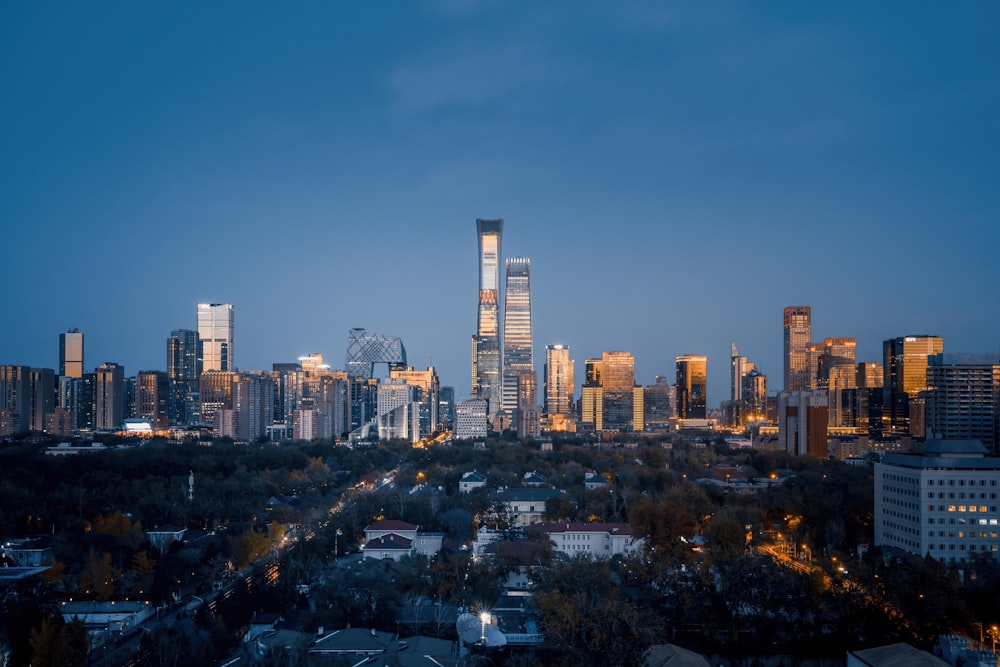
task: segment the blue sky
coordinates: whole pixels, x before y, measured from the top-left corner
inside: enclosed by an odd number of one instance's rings
[[[86,334],[86,366],[117,360],[131,372],[165,367],[165,340],[173,328],[194,328],[197,301],[232,302],[237,312],[236,361],[242,369],[262,368],[315,351],[341,367],[349,327],[402,336],[413,366],[437,365],[442,381],[467,396],[477,296],[475,217],[505,217],[504,255],[532,258],[536,363],[540,372],[545,344],[567,343],[577,364],[608,349],[634,353],[639,383],[673,373],[674,357],[691,352],[709,356],[709,405],[727,398],[730,341],[769,375],[772,391],[781,387],[781,310],[786,305],[813,306],[813,337],[856,336],[861,360],[879,361],[883,339],[914,333],[942,334],[946,351],[997,351],[1000,346],[1000,215],[1000,5],[993,3],[809,3],[523,2],[444,0],[372,3],[101,3],[6,3],[0,7],[0,198],[7,303],[0,333],[0,362],[56,367],[58,333],[74,325]]]

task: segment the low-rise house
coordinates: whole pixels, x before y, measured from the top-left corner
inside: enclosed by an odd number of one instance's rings
[[[161,554],[166,553],[172,543],[182,539],[187,529],[174,526],[166,525],[161,527],[156,527],[152,530],[148,530],[146,533],[152,547],[158,550]]]
[[[493,498],[502,502],[506,505],[512,516],[513,527],[526,527],[541,521],[546,508],[546,502],[552,499],[560,499],[568,497],[565,491],[551,488],[531,487],[527,488],[508,488],[502,489],[494,494]]]
[[[477,471],[472,471],[464,474],[459,482],[459,493],[467,493],[477,488],[485,487],[487,481],[487,477]]]
[[[430,557],[440,552],[444,533],[419,532],[416,525],[397,520],[382,520],[368,526],[365,530],[366,541],[362,550],[366,558],[401,560],[404,556],[418,554]]]
[[[607,488],[609,484],[608,480],[596,472],[591,470],[585,472],[584,481],[584,485],[587,490],[593,490]]]
[[[310,658],[324,656],[350,656],[369,657],[383,655],[391,650],[396,651],[398,647],[398,635],[373,629],[348,628],[331,632],[319,637],[310,647],[308,651]]]
[[[548,485],[548,480],[536,471],[530,471],[532,472],[525,473],[523,479],[522,483],[524,487],[533,486],[538,487]]]
[[[607,559],[620,555],[627,555],[640,552],[644,545],[644,538],[637,536],[632,526],[626,523],[543,522],[532,526],[527,530],[545,535],[552,541],[555,551],[571,555],[585,554],[598,559]]]
[[[54,559],[53,550],[50,537],[9,540],[0,547],[0,561],[8,563],[8,566],[31,568],[46,565],[51,565]]]

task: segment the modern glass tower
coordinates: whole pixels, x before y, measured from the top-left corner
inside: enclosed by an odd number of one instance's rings
[[[199,303],[197,307],[197,327],[202,353],[202,371],[235,371],[234,356],[234,319],[233,306],[229,304],[211,304]]]
[[[476,219],[479,250],[479,293],[477,331],[472,340],[472,394],[487,401],[487,414],[490,422],[500,409],[501,397],[501,362],[499,296],[499,262],[503,225],[503,219],[490,220]]]
[[[513,413],[518,404],[518,385],[520,372],[533,370],[533,356],[530,285],[530,260],[526,258],[508,258],[506,262],[505,300],[503,326],[503,363],[501,408],[509,413]]]
[[[169,419],[176,424],[189,424],[197,422],[199,381],[201,370],[198,331],[181,329],[172,331],[167,341],[167,376],[170,394]]]
[[[793,306],[784,308],[784,391],[806,391],[809,387],[809,369],[807,349],[811,338],[811,306]]]
[[[707,415],[707,357],[700,355],[683,355],[676,358],[677,417],[681,419],[705,419]]]
[[[546,349],[546,356],[544,372],[544,399],[545,411],[547,415],[562,414],[572,414],[574,405],[574,367],[569,348],[563,345],[548,345]]]
[[[943,339],[937,336],[919,335],[911,335],[883,341],[884,362],[883,367],[884,378],[883,385],[883,409],[888,418],[890,432],[883,435],[915,435],[921,437],[925,436],[922,411],[915,409],[919,392],[928,391],[927,372],[930,356],[943,353]]]

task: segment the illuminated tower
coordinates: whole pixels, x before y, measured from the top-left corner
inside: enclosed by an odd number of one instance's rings
[[[192,424],[197,422],[199,381],[201,370],[198,331],[182,329],[172,331],[167,341],[167,376],[170,396],[169,419],[173,424]]]
[[[95,406],[95,427],[99,430],[118,430],[124,418],[125,397],[124,392],[124,367],[112,362],[106,362],[96,369]]]
[[[155,428],[166,428],[169,422],[170,393],[167,373],[160,371],[140,371],[136,377],[136,416],[150,421]]]
[[[884,413],[888,416],[889,435],[911,435],[924,436],[923,413],[917,406],[918,393],[928,390],[927,376],[928,356],[943,353],[943,338],[935,336],[918,335],[901,337],[884,341],[883,346],[884,359],[883,406]]]
[[[473,337],[472,384],[472,394],[487,401],[487,414],[490,422],[501,408],[501,361],[499,303],[499,262],[503,224],[503,219],[491,220],[476,219],[479,250],[479,296],[477,330]]]
[[[59,334],[59,365],[58,372],[61,377],[82,378],[84,370],[84,334],[74,327],[67,332]]]
[[[809,388],[808,362],[806,349],[811,340],[811,306],[793,306],[784,308],[784,391],[803,391]]]
[[[563,345],[548,345],[546,349],[546,356],[544,372],[544,401],[546,414],[570,414],[572,410],[574,394],[574,367],[569,348]]]
[[[234,354],[234,313],[232,304],[212,304],[198,303],[197,308],[197,328],[200,341],[202,365],[202,371],[235,371]]]
[[[676,358],[676,374],[677,418],[682,419],[707,419],[707,357],[700,355],[683,355]]]
[[[522,371],[533,371],[533,360],[530,285],[530,260],[526,258],[508,258],[506,262],[506,276],[504,296],[502,379],[503,384],[501,402],[501,408],[511,414],[518,406],[518,388],[519,376]]]
[[[603,352],[600,367],[602,397],[603,401],[602,427],[597,430],[630,432],[643,430],[645,422],[644,414],[639,415],[643,403],[641,388],[637,395],[634,374],[634,356],[627,352]]]

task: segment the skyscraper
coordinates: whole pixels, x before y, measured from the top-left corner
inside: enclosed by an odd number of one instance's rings
[[[603,405],[602,424],[600,430],[629,432],[643,430],[645,424],[644,413],[637,421],[636,408],[637,393],[634,377],[634,356],[627,352],[603,352],[600,368]],[[640,404],[644,405],[641,390],[638,394]]]
[[[473,337],[472,350],[472,394],[487,401],[487,414],[490,421],[501,408],[501,359],[499,305],[499,263],[503,225],[503,219],[490,220],[476,219],[479,250],[479,294],[477,332]]]
[[[140,371],[136,377],[136,416],[150,421],[155,428],[166,428],[169,422],[169,412],[170,402],[169,381],[166,373],[162,371]]]
[[[927,437],[943,439],[979,439],[990,453],[997,453],[1000,442],[1000,354],[976,354],[953,355],[936,354],[930,356],[927,371],[927,383],[929,387],[927,406]]]
[[[516,410],[518,403],[518,379],[522,371],[533,371],[533,353],[530,288],[530,260],[526,258],[508,258],[505,263],[506,275],[504,298],[502,376],[502,386],[501,408],[511,414]]]
[[[5,436],[29,431],[31,420],[32,396],[30,377],[31,370],[29,366],[5,365],[0,367],[0,413],[0,435]]]
[[[581,424],[588,426],[597,431],[603,430],[603,392],[601,384],[602,366],[602,359],[591,358],[585,361],[585,379],[581,388],[580,419]]]
[[[234,354],[234,313],[232,304],[214,304],[198,303],[197,308],[197,326],[203,371],[235,371]]]
[[[676,358],[676,374],[677,418],[682,419],[707,419],[707,357],[700,355],[681,355]]]
[[[808,360],[806,348],[811,338],[811,306],[792,306],[784,308],[784,391],[803,391],[809,388]]]
[[[198,417],[198,393],[201,370],[198,331],[182,329],[172,331],[167,343],[167,376],[170,396],[169,419],[176,424],[191,424],[196,422]]]
[[[84,334],[74,327],[67,332],[59,334],[59,375],[64,377],[81,378],[84,371]]]
[[[30,373],[31,397],[31,407],[30,430],[35,431],[45,431],[47,418],[53,411],[55,407],[55,374],[53,369],[47,368],[31,368]]]
[[[563,345],[548,345],[546,349],[546,356],[544,372],[544,401],[546,414],[550,415],[559,414],[569,415],[573,410],[574,398],[574,367],[569,348]]]
[[[928,390],[927,378],[928,356],[943,353],[943,338],[935,336],[917,335],[894,338],[884,341],[883,346],[884,361],[883,366],[884,379],[883,386],[883,410],[888,416],[889,435],[911,435],[924,436],[923,421],[923,414],[915,405],[918,393]]]
[[[124,367],[112,362],[106,362],[96,369],[95,402],[95,428],[99,430],[120,430],[124,415],[125,399],[124,376]]]

